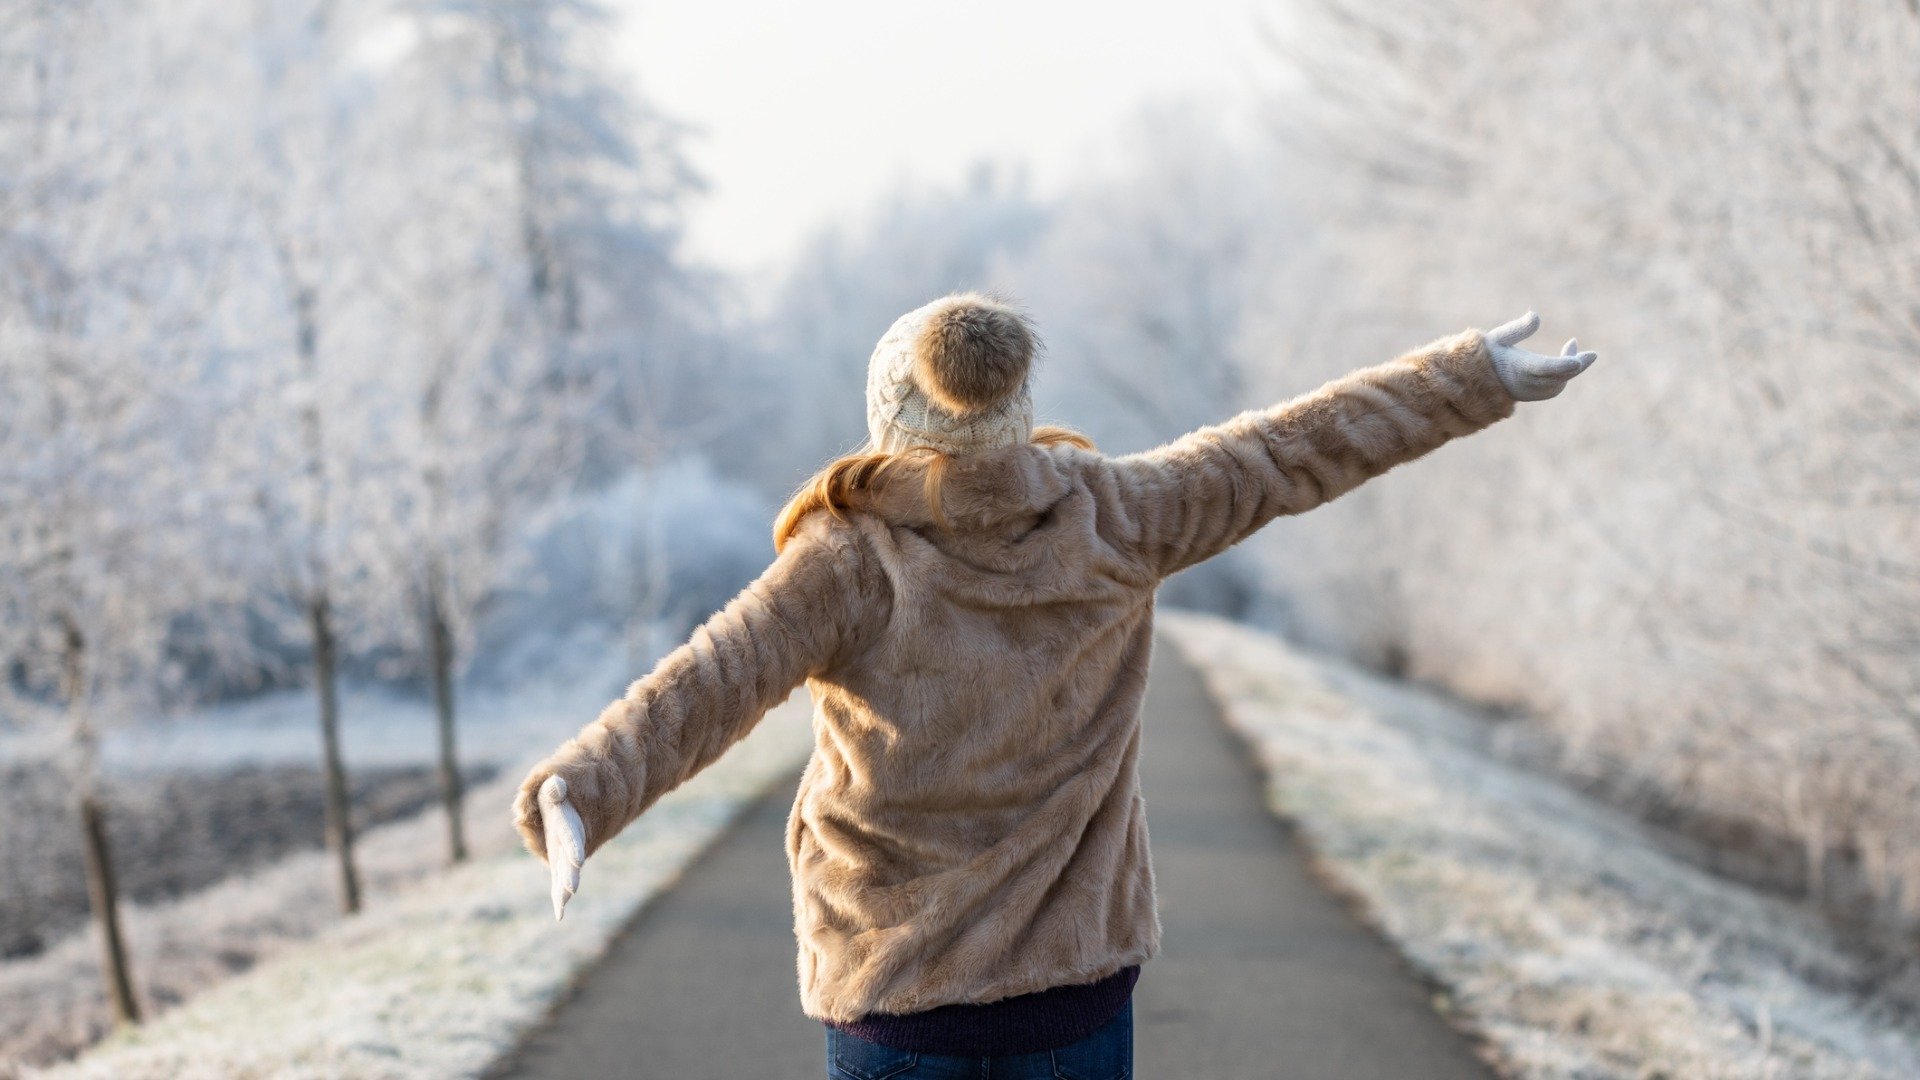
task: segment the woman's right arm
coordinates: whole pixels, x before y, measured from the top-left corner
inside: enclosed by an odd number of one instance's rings
[[[852,530],[833,528],[826,514],[816,514],[803,525],[768,569],[570,740],[525,777],[514,804],[515,822],[531,852],[549,861],[550,812],[562,802],[574,807],[585,835],[579,859],[597,849],[662,796],[714,761],[807,677],[825,669],[858,644],[867,629],[884,622],[891,604],[885,578],[865,553],[865,539]],[[564,782],[555,799],[547,781],[555,776]]]
[[[1486,334],[1471,330],[1432,343],[1389,362],[1352,373],[1303,396],[1196,431],[1155,450],[1113,459],[1110,495],[1117,508],[1122,541],[1165,576],[1226,550],[1278,516],[1308,511],[1399,465],[1511,415],[1516,401],[1550,396],[1594,359],[1570,342],[1562,356],[1546,357],[1512,347],[1538,326],[1532,314]]]

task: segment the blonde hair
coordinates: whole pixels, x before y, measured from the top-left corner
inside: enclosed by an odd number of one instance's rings
[[[837,518],[843,517],[843,511],[852,506],[858,493],[874,489],[887,475],[908,461],[926,461],[925,493],[934,522],[941,528],[949,527],[941,505],[941,492],[951,458],[947,453],[928,447],[917,447],[897,453],[870,452],[847,455],[833,461],[802,485],[776,518],[772,536],[776,553],[782,550],[803,519],[814,510],[824,509]],[[1034,429],[1029,442],[1039,446],[1069,445],[1087,450],[1096,449],[1092,441],[1082,434],[1063,427],[1043,426]]]

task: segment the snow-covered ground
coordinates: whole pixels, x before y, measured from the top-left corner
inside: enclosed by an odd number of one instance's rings
[[[472,794],[474,858],[456,870],[441,872],[441,823],[433,813],[374,832],[363,842],[363,863],[376,885],[367,911],[332,925],[131,1032],[111,1037],[78,1060],[43,1075],[131,1080],[192,1076],[409,1078],[475,1076],[508,1051],[641,906],[668,885],[753,797],[798,768],[813,744],[805,693],[769,713],[755,731],[690,783],[666,796],[630,828],[596,852],[563,924],[553,922],[543,867],[520,849],[505,810],[523,769],[510,767],[500,781]],[[209,891],[193,901],[201,918],[236,921],[266,917],[288,889],[284,877],[321,880],[320,868],[307,863]],[[135,916],[136,943],[153,929]],[[571,717],[567,734],[598,711]]]
[[[1653,1078],[1912,1078],[1920,1075],[1920,1024],[1808,913],[1711,875],[1670,855],[1631,818],[1490,753],[1484,721],[1442,698],[1292,649],[1270,635],[1219,619],[1169,612],[1160,624],[1181,653],[1197,665],[1229,721],[1263,759],[1274,809],[1297,823],[1325,874],[1421,969],[1444,986],[1459,1021],[1483,1036],[1505,1072],[1528,1078]]]

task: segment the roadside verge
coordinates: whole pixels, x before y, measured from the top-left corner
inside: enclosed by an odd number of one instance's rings
[[[1326,658],[1310,656],[1259,630],[1210,617],[1164,611],[1158,625],[1205,681],[1228,723],[1244,738],[1267,772],[1269,807],[1298,826],[1321,873],[1424,973],[1446,989],[1452,1016],[1487,1042],[1503,1072],[1522,1077],[1890,1078],[1920,1076],[1920,1027],[1878,995],[1861,964],[1841,950],[1816,916],[1709,874],[1669,854],[1634,819],[1493,754],[1484,721],[1456,703]]]
[[[495,810],[470,862],[417,885],[128,1032],[112,1036],[74,1062],[34,1075],[142,1080],[183,1076],[411,1078],[477,1076],[510,1050],[640,909],[674,881],[756,796],[800,766],[812,746],[808,699],[803,691],[766,716],[755,730],[689,783],[670,793],[592,858],[564,923],[554,923],[543,866],[523,851],[509,825],[508,799],[525,769],[506,770],[503,780],[473,793],[472,803]],[[440,858],[440,848],[427,843],[421,857]]]

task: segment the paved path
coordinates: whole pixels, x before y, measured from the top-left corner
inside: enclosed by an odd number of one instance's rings
[[[1196,676],[1164,641],[1158,645],[1147,704],[1143,780],[1164,932],[1162,954],[1146,964],[1135,998],[1135,1076],[1144,1080],[1486,1080],[1466,1043],[1433,1014],[1424,990],[1394,952],[1357,924],[1312,880],[1286,827],[1265,810],[1256,771],[1218,717]],[[508,1075],[546,1080],[612,1077],[654,1080],[811,1080],[824,1076],[823,1029],[798,1011],[789,886],[781,838],[796,780],[774,789],[670,891],[649,906],[528,1046]]]

